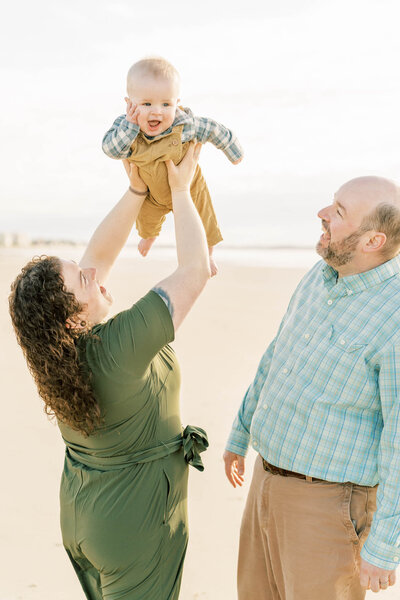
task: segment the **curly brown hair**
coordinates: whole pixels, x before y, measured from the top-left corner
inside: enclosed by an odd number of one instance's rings
[[[42,256],[34,258],[25,265],[11,286],[11,293],[9,297],[9,308],[17,340],[22,349],[38,389],[39,394],[45,402],[45,412],[48,416],[55,417],[86,436],[92,433],[101,422],[100,410],[92,389],[89,372],[77,350],[77,340],[90,336],[90,331],[85,325],[82,331],[66,327],[67,320],[76,321],[84,306],[78,302],[74,294],[67,291],[61,273],[61,261],[55,256]],[[87,344],[83,343],[82,348]]]

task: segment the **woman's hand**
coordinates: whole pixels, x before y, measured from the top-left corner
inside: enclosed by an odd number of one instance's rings
[[[133,162],[126,160],[122,160],[123,164],[129,179],[131,187],[135,190],[139,192],[144,192],[149,190],[147,186],[140,177],[138,168]]]
[[[172,160],[165,161],[168,173],[168,180],[172,192],[188,191],[194,174],[199,157],[202,144],[200,143],[191,143],[185,156],[179,165],[175,165]]]

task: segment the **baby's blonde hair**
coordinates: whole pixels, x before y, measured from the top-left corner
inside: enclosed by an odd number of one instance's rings
[[[151,76],[155,78],[160,78],[171,81],[179,87],[180,80],[179,73],[172,64],[162,57],[147,57],[133,64],[130,68],[127,75],[127,89],[129,96],[133,92],[134,84],[139,78],[146,76]]]

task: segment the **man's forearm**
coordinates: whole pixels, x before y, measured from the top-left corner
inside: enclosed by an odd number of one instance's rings
[[[263,386],[268,376],[276,342],[276,337],[268,347],[260,361],[255,378],[246,393],[233,424],[231,432],[226,445],[227,450],[244,456],[246,454],[250,437],[250,428],[254,413],[257,407],[259,397]]]
[[[400,475],[398,467],[400,460],[400,405],[399,401],[400,393],[400,347],[394,346],[384,353],[377,359],[379,370],[379,388],[380,402],[384,426],[380,438],[378,456],[378,468],[379,484],[377,494],[377,509],[374,515],[370,533],[361,552],[361,556],[371,564],[384,569],[394,569],[400,564]]]

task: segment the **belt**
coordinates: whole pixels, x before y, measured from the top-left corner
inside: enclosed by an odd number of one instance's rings
[[[66,450],[67,456],[71,457],[78,462],[93,469],[104,471],[122,469],[134,464],[151,462],[167,456],[178,451],[183,447],[185,461],[190,465],[203,472],[204,468],[200,455],[200,453],[206,450],[209,444],[206,432],[202,428],[193,426],[187,426],[182,433],[171,439],[154,447],[148,448],[129,455],[120,456],[102,457],[94,456],[84,452],[81,448],[75,447],[67,446]]]
[[[293,477],[305,480],[308,482],[314,482],[312,481],[320,482],[324,480],[287,470],[270,464],[261,456],[264,470],[272,474],[276,475],[280,475],[284,477]]]

